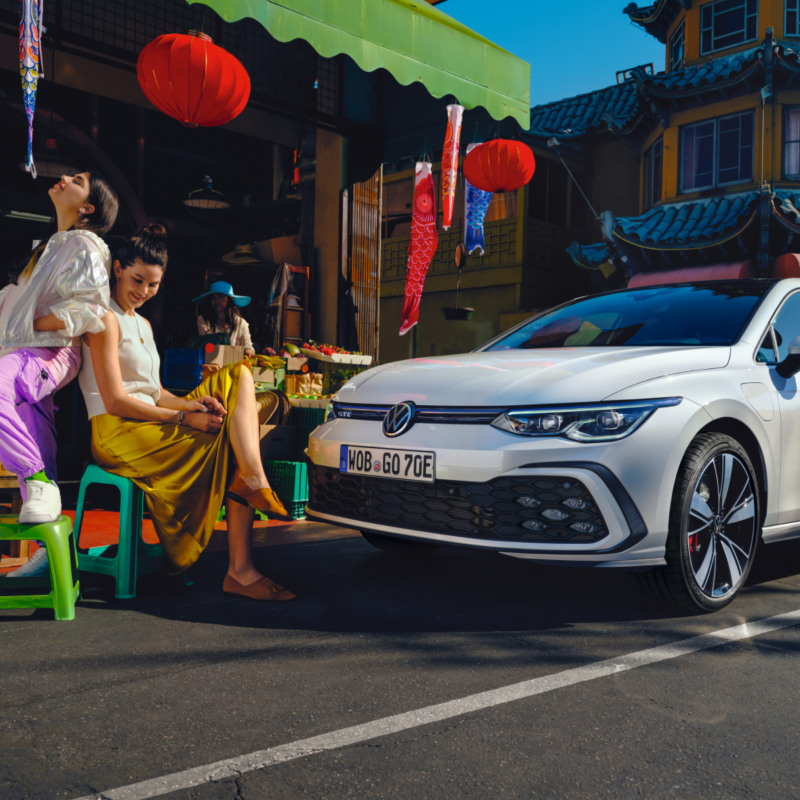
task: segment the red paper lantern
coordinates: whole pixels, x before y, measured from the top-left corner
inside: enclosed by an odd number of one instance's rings
[[[158,109],[189,127],[205,127],[223,125],[240,114],[248,102],[251,86],[248,73],[239,61],[224,49],[214,44],[210,37],[205,34],[192,31],[188,34],[167,34],[158,37],[143,48],[137,62],[137,77],[143,93]]]
[[[471,185],[480,190],[491,192],[501,192],[515,190],[530,182],[535,170],[535,160],[531,149],[523,143],[515,140],[495,139],[473,148],[463,162],[463,174]]]

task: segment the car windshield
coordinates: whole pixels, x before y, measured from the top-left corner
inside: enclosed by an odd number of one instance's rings
[[[737,281],[660,286],[621,291],[581,299],[540,315],[507,335],[488,344],[484,350],[633,346],[730,345],[735,342],[752,313],[774,283],[770,281]]]

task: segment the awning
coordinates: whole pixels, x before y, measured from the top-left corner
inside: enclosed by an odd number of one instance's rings
[[[248,17],[260,22],[276,40],[286,42],[300,38],[308,41],[322,57],[332,57],[343,53],[349,56],[367,73],[384,67],[404,86],[419,80],[434,97],[453,95],[467,108],[482,106],[497,121],[511,115],[526,131],[530,123],[530,65],[421,0],[248,0],[185,0],[190,4],[201,2],[215,11],[228,23]]]

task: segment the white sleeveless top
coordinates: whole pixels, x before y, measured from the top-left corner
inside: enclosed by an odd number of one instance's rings
[[[125,314],[115,301],[111,298],[110,309],[117,317],[120,329],[119,352],[119,361],[124,391],[127,395],[150,405],[156,405],[160,395],[160,386],[159,377],[160,361],[150,325],[138,313],[132,316]],[[84,342],[82,346],[82,366],[79,378],[80,387],[83,393],[88,412],[89,418],[107,413],[100,394],[92,363],[90,347]]]

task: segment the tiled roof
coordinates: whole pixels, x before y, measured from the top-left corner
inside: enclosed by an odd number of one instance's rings
[[[641,27],[661,42],[666,44],[666,35],[668,30],[681,8],[680,0],[657,0],[652,5],[639,7],[633,2],[624,8],[623,13],[629,16],[633,22]]]
[[[617,218],[615,233],[633,244],[658,243],[665,245],[678,245],[684,242],[688,248],[702,240],[715,239],[744,225],[754,210],[758,195],[757,191],[752,191],[698,200],[657,206],[640,216]]]
[[[593,268],[608,261],[611,257],[610,247],[604,242],[586,245],[581,245],[577,242],[573,242],[566,248],[567,252],[575,263],[579,266]]]
[[[783,189],[778,189],[774,192],[773,201],[775,209],[782,218],[794,225],[800,227],[800,191]]]
[[[612,128],[623,128],[635,118],[640,110],[635,84],[632,80],[619,85],[615,85],[587,94],[543,105],[535,106],[531,109],[531,127],[527,134],[542,137],[557,135],[561,138],[574,138],[585,135],[590,130],[606,124],[606,120],[610,120]]]
[[[725,56],[719,56],[701,64],[690,66],[674,72],[644,77],[641,82],[646,88],[661,89],[669,91],[680,91],[688,89],[704,87],[724,81],[746,70],[763,57],[763,44],[749,49]]]

